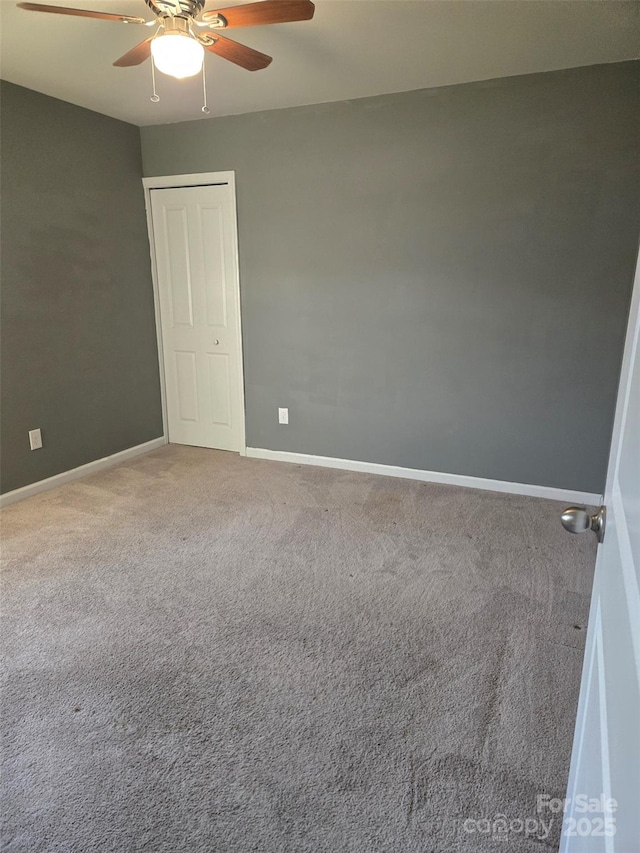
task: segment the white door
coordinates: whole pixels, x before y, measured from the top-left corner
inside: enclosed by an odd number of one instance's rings
[[[150,191],[157,279],[159,293],[169,442],[244,452],[244,410],[235,204],[232,188],[227,184],[217,185],[154,189]]]
[[[637,269],[620,384],[605,495],[607,516],[604,540],[598,549],[581,687],[560,850],[564,853],[638,853],[640,849],[640,356],[638,352],[640,288],[640,259]]]

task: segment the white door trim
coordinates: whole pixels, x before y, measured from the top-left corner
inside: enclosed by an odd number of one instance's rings
[[[223,171],[219,172],[195,173],[179,175],[146,177],[142,179],[144,192],[152,274],[159,370],[160,376],[163,425],[163,433],[168,436],[168,425],[166,387],[158,279],[154,246],[155,242],[151,204],[151,190],[181,187],[191,187],[213,185],[228,185],[231,193],[234,213],[233,246],[236,273],[233,285],[236,310],[236,329],[239,343],[237,357],[238,374],[241,378],[240,387],[240,456],[246,456],[245,399],[240,291],[239,270],[237,208],[234,171]]]

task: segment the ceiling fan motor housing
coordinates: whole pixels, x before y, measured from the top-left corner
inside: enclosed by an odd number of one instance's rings
[[[194,18],[201,12],[205,5],[206,0],[144,0],[156,16],[164,16],[168,15]]]

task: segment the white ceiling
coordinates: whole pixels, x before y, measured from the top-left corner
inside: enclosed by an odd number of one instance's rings
[[[640,0],[374,0],[317,0],[313,21],[228,31],[228,36],[275,57],[270,68],[251,73],[207,53],[206,70],[211,115],[225,115],[330,101],[637,58],[640,52]],[[179,82],[158,74],[159,103],[151,104],[151,63],[128,69],[114,68],[111,62],[151,32],[146,28],[112,22],[28,12],[17,8],[14,0],[0,0],[0,23],[2,27],[2,78],[35,90],[140,125],[204,118],[200,77]],[[60,5],[152,17],[143,0],[45,0]],[[236,2],[208,0],[206,9],[223,8]]]

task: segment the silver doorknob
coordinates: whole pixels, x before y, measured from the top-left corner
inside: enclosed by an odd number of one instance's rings
[[[575,534],[580,534],[590,530],[595,533],[599,543],[603,542],[606,522],[606,509],[603,505],[595,514],[591,515],[585,507],[578,507],[572,506],[564,510],[561,517],[561,521],[564,528],[569,532]]]

